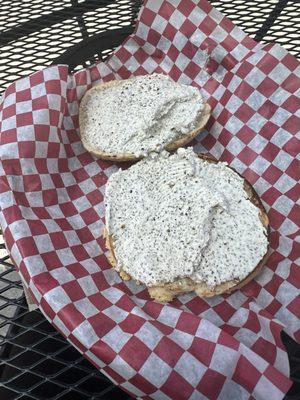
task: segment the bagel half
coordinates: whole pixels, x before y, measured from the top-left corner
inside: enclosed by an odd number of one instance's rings
[[[190,278],[181,278],[169,283],[147,287],[150,297],[159,302],[169,302],[175,297],[181,294],[193,291],[200,297],[209,297],[226,293],[230,293],[245,286],[249,282],[257,275],[259,274],[268,258],[268,248],[265,254],[257,265],[253,266],[253,270],[242,280],[231,280],[217,285],[213,287],[209,286],[204,282],[198,282],[194,281]],[[248,199],[257,207],[261,224],[265,228],[267,233],[269,233],[269,220],[266,212],[259,197],[249,182],[244,178],[244,189],[248,195]],[[107,228],[105,226],[103,234],[105,239],[106,246],[109,251],[109,262],[113,268],[117,268],[117,260],[115,254],[113,237],[108,232]],[[198,157],[210,163],[217,163],[217,161],[207,155],[199,154]],[[122,280],[127,281],[131,279],[131,276],[123,270],[119,270],[119,274]],[[231,169],[239,175],[232,167]]]
[[[101,150],[92,146],[89,139],[90,135],[90,128],[91,124],[88,112],[91,102],[96,94],[107,89],[122,85],[125,82],[136,78],[131,78],[127,80],[114,80],[96,85],[94,87],[87,91],[81,101],[79,109],[79,118],[80,134],[83,145],[85,149],[96,157],[105,160],[120,162],[136,161],[144,157],[142,156],[136,156],[135,154],[127,152],[114,153]],[[211,115],[211,108],[208,103],[204,103],[204,106],[194,128],[185,134],[181,134],[175,139],[165,145],[164,149],[168,151],[172,151],[188,144],[204,129]],[[117,108],[114,112],[118,112]],[[114,118],[113,114],[110,118]]]

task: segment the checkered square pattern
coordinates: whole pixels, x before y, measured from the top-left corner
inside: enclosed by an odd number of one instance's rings
[[[131,395],[145,399],[242,399],[264,398],[281,399],[290,387],[288,359],[279,334],[282,329],[300,340],[299,321],[299,184],[300,180],[299,100],[296,94],[300,82],[298,61],[277,45],[265,47],[253,41],[205,0],[147,1],[140,12],[135,33],[128,38],[108,60],[69,76],[66,66],[54,66],[38,72],[11,85],[4,94],[0,110],[0,221],[7,247],[26,285],[42,311],[58,330],[102,372]],[[109,266],[102,236],[104,209],[103,198],[107,179],[117,168],[111,163],[97,160],[84,150],[78,134],[78,105],[83,95],[94,83],[154,72],[166,73],[175,80],[201,88],[203,94],[214,110],[207,130],[195,142],[195,150],[210,153],[219,160],[226,161],[251,182],[264,202],[270,218],[270,241],[272,252],[266,267],[258,277],[238,292],[205,300],[189,293],[166,305],[151,302],[144,287],[131,282],[124,283]]]

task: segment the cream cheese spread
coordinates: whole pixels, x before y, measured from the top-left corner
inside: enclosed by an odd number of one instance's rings
[[[204,107],[204,103],[199,90],[194,87],[183,85],[175,82],[165,75],[158,74],[139,76],[131,79],[122,81],[117,85],[96,91],[89,99],[85,109],[86,115],[86,124],[83,139],[93,150],[113,154],[133,154],[138,157],[146,155],[153,151],[160,151],[173,141],[182,137],[194,129],[201,117]]]
[[[199,158],[191,149],[181,149],[172,155],[164,151],[159,154],[151,155],[126,170],[120,170],[110,177],[106,189],[106,225],[109,233],[112,237],[117,264],[117,269],[127,272],[132,278],[150,286],[174,281],[178,278],[189,277],[197,282],[203,282],[212,287],[233,279],[242,280],[253,270],[267,251],[268,242],[265,229],[259,218],[259,210],[249,199],[243,186],[244,180],[224,163],[210,163]]]

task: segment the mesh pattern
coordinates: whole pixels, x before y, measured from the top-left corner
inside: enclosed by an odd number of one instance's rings
[[[131,25],[132,26],[142,1],[119,0],[115,1],[96,0],[65,0],[58,2],[47,0],[15,1],[12,7],[9,0],[5,0],[1,2],[0,23],[0,46],[1,50],[0,63],[0,91],[3,91],[8,84],[18,78],[27,75],[48,65],[69,47],[79,42],[84,38],[99,32]],[[230,2],[224,1],[211,1],[212,4],[229,17],[255,39],[265,42],[277,42],[281,44],[296,56],[300,56],[300,46],[298,38],[300,27],[299,1],[279,0],[253,1],[235,0]]]
[[[57,4],[50,0],[43,1],[42,4],[39,0],[23,1],[15,1],[12,5],[9,0],[3,0],[1,6],[1,14],[0,18],[1,24],[1,30],[5,31],[13,28],[19,25],[31,20],[31,19],[50,14],[54,11],[61,10],[66,7],[70,6],[70,0],[62,0]],[[10,18],[6,18],[8,14]],[[81,3],[82,1],[77,2]]]
[[[5,400],[16,399],[36,399],[45,398],[62,399],[130,399],[127,395],[117,389],[56,332],[38,311],[28,312],[21,284],[7,253],[2,239],[0,243],[0,398]],[[0,14],[0,93],[15,79],[43,68],[53,62],[70,47],[80,43],[84,46],[89,37],[102,32],[124,27],[133,27],[141,1],[119,0],[113,2],[105,0],[62,0],[58,1],[44,0],[24,0],[14,1],[12,6],[10,0],[2,0]],[[296,56],[300,56],[300,46],[299,37],[300,23],[299,2],[283,0],[249,0],[214,1],[210,2],[254,38],[265,43],[272,42],[280,43]],[[300,399],[300,351],[294,342],[285,338],[291,361],[291,375],[296,383],[288,394],[288,399]],[[110,46],[91,48],[90,57],[74,67],[78,69],[98,59],[105,59],[117,44],[113,39]]]
[[[133,2],[129,0],[105,1],[73,1],[63,0],[58,7],[57,2],[36,0],[31,2],[18,1],[11,7],[8,1],[4,1],[0,13],[0,26],[2,31],[0,35],[0,47],[1,51],[0,62],[0,92],[4,90],[10,82],[39,70],[48,65],[68,48],[85,38],[96,33],[132,25],[137,15],[141,1]],[[20,20],[19,15],[26,17]]]

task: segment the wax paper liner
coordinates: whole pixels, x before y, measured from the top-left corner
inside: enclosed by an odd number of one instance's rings
[[[1,179],[0,218],[6,244],[21,275],[36,302],[49,321],[81,352],[105,374],[128,393],[144,399],[281,399],[290,387],[288,359],[280,338],[282,328],[299,341],[299,244],[299,164],[300,144],[297,138],[299,102],[296,92],[299,87],[299,63],[280,46],[257,44],[207,2],[186,0],[160,1],[149,0],[141,10],[135,32],[117,49],[109,60],[69,76],[66,66],[53,66],[14,83],[5,91],[1,108]],[[218,296],[207,300],[199,298],[192,293],[164,305],[151,301],[144,287],[122,282],[108,264],[102,234],[104,210],[103,197],[107,177],[117,169],[113,164],[97,160],[83,149],[78,133],[78,104],[84,93],[95,82],[155,72],[168,73],[173,79],[199,87],[214,111],[206,133],[202,134],[194,144],[197,151],[209,152],[218,159],[226,161],[251,182],[267,208],[271,226],[270,236],[272,253],[263,272],[243,289],[228,296]]]

